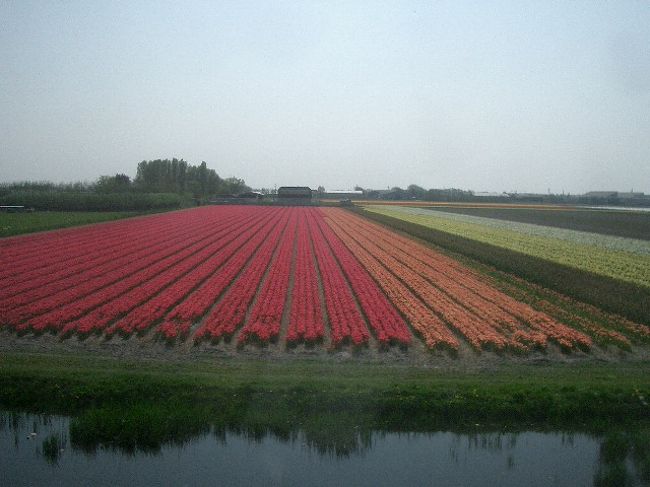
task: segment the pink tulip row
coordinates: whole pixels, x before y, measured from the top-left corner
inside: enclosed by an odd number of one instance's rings
[[[229,259],[218,271],[214,273],[192,292],[190,296],[172,309],[167,316],[164,326],[160,325],[158,332],[169,338],[175,337],[177,333],[172,332],[173,324],[189,330],[192,324],[200,319],[218,299],[223,292],[236,278],[260,246],[267,238],[272,228],[277,225],[281,216],[279,211],[269,215],[266,224],[250,238],[247,243],[239,248],[235,246],[226,252]]]
[[[275,225],[271,233],[260,247],[247,266],[221,299],[204,319],[202,324],[194,335],[195,340],[206,338],[217,339],[231,337],[243,323],[248,309],[255,295],[266,270],[280,241],[290,216],[289,211],[284,210],[282,214],[282,219],[280,223]]]
[[[102,254],[97,253],[98,248],[108,251],[122,246],[127,236],[129,240],[145,237],[152,232],[169,230],[183,225],[200,223],[207,215],[204,211],[202,215],[183,212],[176,212],[169,214],[123,220],[84,227],[65,229],[39,234],[22,236],[0,241],[0,283],[0,289],[12,287],[26,277],[30,279],[39,275],[48,274],[53,270],[68,267],[72,259],[74,263],[91,263],[94,259],[101,258]]]
[[[237,235],[231,225],[227,224],[223,227],[215,229],[214,233],[191,238],[165,249],[159,253],[131,262],[122,268],[93,280],[89,281],[13,310],[3,317],[3,321],[21,330],[31,327],[38,332],[47,329],[64,329],[71,331],[76,328],[76,323],[69,323],[96,309],[92,316],[93,327],[100,328],[120,314],[129,310],[128,306],[137,297],[146,298],[148,290],[161,287],[165,282],[190,269],[207,256],[219,249],[222,244]],[[239,231],[243,231],[248,225],[239,223]],[[127,292],[128,299],[122,297]],[[91,321],[88,317],[85,322]]]
[[[343,274],[318,226],[314,212],[308,211],[307,216],[307,225],[312,238],[316,258],[322,283],[327,314],[329,319],[331,343],[335,347],[348,340],[357,346],[368,341],[369,334],[362,316],[356,304],[355,299]]]
[[[238,337],[238,342],[243,343],[252,338],[265,342],[277,339],[280,332],[283,313],[288,293],[298,219],[298,214],[294,208],[291,215],[288,227],[283,236],[276,255],[264,280],[255,303],[252,308],[250,317]]]
[[[292,343],[301,341],[312,342],[324,339],[324,325],[314,253],[312,249],[311,236],[307,229],[306,215],[301,213],[297,233],[297,248],[291,306],[286,341]]]
[[[249,239],[264,226],[263,220],[258,218],[241,226],[224,236],[198,255],[193,267],[186,266],[178,268],[166,275],[161,275],[120,298],[113,303],[107,303],[104,316],[99,316],[94,311],[77,322],[77,331],[84,333],[102,329],[110,322],[123,315],[125,315],[105,331],[109,336],[117,332],[128,335],[136,331],[142,333],[165,316],[170,308],[190,294],[192,290],[212,274]]]
[[[151,255],[162,259],[197,241],[211,237],[215,230],[212,222],[189,227],[182,227],[174,232],[167,232],[164,228],[142,238],[127,239],[121,238],[123,246],[98,253],[103,258],[94,262],[79,264],[73,256],[69,268],[59,270],[53,269],[45,275],[38,277],[26,276],[25,280],[11,289],[11,293],[0,293],[1,313],[71,288],[77,288],[76,295],[80,296],[81,290],[80,285],[84,284],[87,293],[106,286],[113,282],[126,277],[124,270],[130,263],[140,261],[147,262]],[[187,230],[194,235],[202,235],[200,239],[188,239]],[[227,222],[223,222],[232,225],[232,218]],[[131,266],[132,271],[139,270]]]

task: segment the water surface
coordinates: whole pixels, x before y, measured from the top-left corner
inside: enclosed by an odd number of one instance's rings
[[[611,469],[603,458],[600,437],[582,433],[544,432],[494,432],[458,433],[446,431],[426,433],[402,433],[374,431],[353,433],[354,444],[340,450],[330,444],[319,444],[299,430],[289,438],[280,438],[270,433],[254,436],[244,431],[209,431],[177,444],[168,443],[149,451],[119,449],[110,445],[78,446],[69,432],[70,419],[65,417],[3,412],[0,416],[0,473],[2,485],[253,485],[377,485],[518,486],[574,486],[613,485]],[[644,485],[633,472],[623,473],[631,485]]]

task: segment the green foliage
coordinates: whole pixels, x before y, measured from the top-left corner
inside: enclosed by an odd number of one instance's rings
[[[46,212],[0,213],[0,237],[4,237],[21,234],[67,227],[114,220],[140,215],[140,212],[51,212]]]
[[[117,174],[114,176],[101,176],[95,184],[95,191],[99,193],[123,193],[132,190],[130,178],[124,174]]]
[[[62,183],[54,183],[46,181],[20,181],[22,182],[6,183],[0,183],[0,196],[14,192],[29,192],[33,191],[40,192],[71,192],[76,193],[93,191],[94,184],[86,182]]]
[[[203,198],[218,194],[235,194],[245,191],[250,190],[241,179],[233,178],[221,179],[213,169],[207,168],[206,162],[202,161],[200,165],[194,166],[181,159],[143,161],[138,164],[137,173],[134,184],[138,190],[152,192],[187,193]]]
[[[106,407],[89,409],[71,421],[70,432],[72,445],[87,451],[94,451],[98,445],[110,445],[119,447],[127,451],[158,451],[163,443],[180,443],[208,430],[204,414],[200,414],[187,405],[169,403],[157,404],[144,401],[124,408]]]
[[[38,210],[67,211],[144,211],[177,208],[181,206],[182,199],[178,194],[160,193],[155,194],[147,193],[117,193],[103,194],[87,192],[83,193],[39,191],[16,191],[0,195],[0,205],[21,205]]]
[[[65,445],[63,440],[59,434],[51,434],[42,442],[42,453],[47,462],[53,465],[57,465],[60,455],[61,451]]]
[[[642,485],[650,484],[650,429],[642,427],[633,431],[623,430],[616,430],[606,433],[600,448],[600,459],[599,466],[594,478],[594,485],[600,487],[610,486],[617,487],[639,485],[638,480]],[[629,464],[633,465],[636,471],[631,473]]]

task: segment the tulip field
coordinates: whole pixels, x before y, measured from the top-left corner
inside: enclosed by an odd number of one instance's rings
[[[340,208],[239,206],[211,206],[200,208],[0,240],[0,327],[22,335],[49,333],[63,338],[97,336],[112,340],[129,337],[154,337],[166,342],[213,345],[233,342],[242,348],[275,344],[294,346],[301,344],[333,350],[347,346],[408,349],[416,343],[429,349],[457,351],[463,348],[524,353],[556,346],[564,350],[590,351],[596,337],[624,346],[630,345],[629,336],[594,323],[574,328],[494,288],[486,276],[424,245]],[[650,335],[648,328],[637,324],[634,333]]]

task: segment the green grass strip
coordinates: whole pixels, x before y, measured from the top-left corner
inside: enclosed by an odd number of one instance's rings
[[[142,214],[142,212],[61,212],[54,211],[50,212],[0,213],[0,237],[5,237],[22,234],[88,224],[121,219]]]

